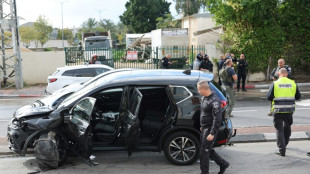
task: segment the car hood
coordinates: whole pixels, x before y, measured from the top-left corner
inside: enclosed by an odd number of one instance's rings
[[[50,106],[45,106],[33,107],[35,106],[31,103],[29,104],[28,104],[22,107],[17,110],[16,111],[13,116],[13,118],[19,118],[17,119],[24,117],[38,115],[49,113],[53,111],[55,109],[48,107]]]
[[[29,116],[39,115],[44,114],[44,115],[49,113],[55,110],[57,105],[71,93],[69,92],[64,92],[60,94],[50,95],[46,97],[39,100],[37,100],[21,107],[22,108],[17,109],[13,115],[13,118],[19,118]]]

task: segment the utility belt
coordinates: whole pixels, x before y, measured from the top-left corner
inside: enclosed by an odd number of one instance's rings
[[[231,82],[222,82],[222,84],[226,86],[230,86],[231,89],[233,87],[233,83]]]
[[[211,129],[212,127],[212,125],[208,126],[202,126],[203,129]]]

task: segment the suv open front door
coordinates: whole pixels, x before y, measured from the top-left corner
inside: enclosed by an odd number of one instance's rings
[[[138,143],[139,138],[140,134],[140,122],[138,118],[142,96],[141,92],[136,88],[134,88],[134,90],[129,100],[124,121],[124,133],[126,138],[126,142],[128,149],[128,155],[130,156]]]
[[[87,97],[78,102],[71,110],[69,116],[65,116],[65,119],[68,124],[68,130],[67,134],[71,136],[72,140],[78,144],[77,149],[81,155],[83,157],[87,159],[88,159],[91,154],[92,150],[92,137],[93,139],[92,129],[90,124],[91,116],[96,100],[95,98]]]

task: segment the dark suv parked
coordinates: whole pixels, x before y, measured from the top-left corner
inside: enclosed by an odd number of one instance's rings
[[[201,80],[208,80],[212,91],[222,100],[223,120],[215,146],[220,146],[228,143],[232,135],[232,123],[226,115],[227,100],[212,78],[212,74],[199,71],[181,70],[134,70],[130,71],[118,72],[102,77],[67,97],[54,111],[46,112],[35,112],[31,115],[17,117],[14,115],[8,127],[8,137],[10,144],[10,149],[19,154],[24,155],[28,148],[34,148],[36,158],[41,162],[52,167],[56,167],[65,160],[68,154],[78,154],[88,160],[92,150],[127,150],[130,156],[134,150],[164,151],[168,160],[175,164],[182,165],[191,164],[197,160],[199,155],[199,142],[200,100],[201,96],[197,93],[196,83]]]

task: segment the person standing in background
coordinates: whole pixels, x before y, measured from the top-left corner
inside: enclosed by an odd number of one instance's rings
[[[168,60],[172,57],[171,56],[170,54],[165,54],[167,55],[163,58],[162,59],[162,69],[170,69],[171,62]]]
[[[193,70],[199,70],[199,67],[201,63],[203,60],[204,51],[203,53],[202,51],[198,54],[197,54],[196,58],[193,64]]]
[[[245,56],[246,55],[242,54],[241,53],[240,58],[238,61],[235,57],[235,61],[237,62],[238,74],[237,72],[238,77],[237,86],[237,92],[239,92],[240,86],[240,82],[242,79],[242,91],[246,92],[247,91],[245,87],[246,75],[247,71],[246,73],[246,68],[248,65],[247,61],[245,60]]]
[[[209,71],[209,72],[213,73],[213,65],[211,61],[210,62],[209,57],[206,53],[203,58],[203,60],[200,65],[199,68],[199,70],[205,71]]]

